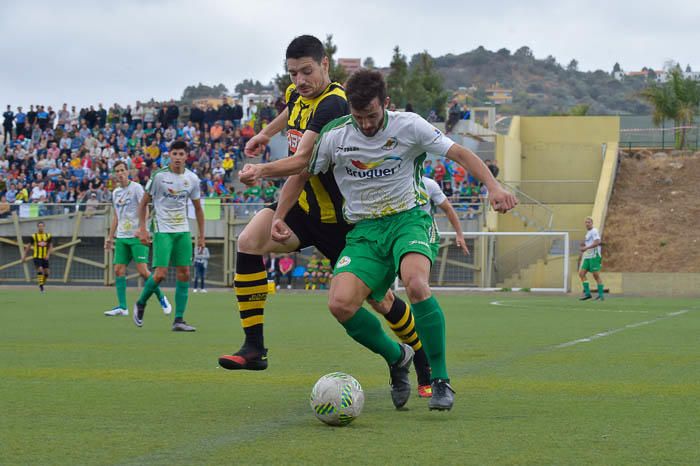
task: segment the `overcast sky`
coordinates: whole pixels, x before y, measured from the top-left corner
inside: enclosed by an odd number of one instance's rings
[[[0,0],[0,106],[22,104],[26,109],[30,103],[59,104],[133,103],[137,100],[179,98],[186,85],[224,83],[230,90],[245,77],[266,82],[281,70],[287,43],[298,34],[313,34],[321,38],[333,33],[340,57],[373,57],[377,66],[388,66],[395,44],[408,56],[426,50],[433,56],[464,53],[481,45],[492,51],[505,47],[513,51],[526,44],[539,59],[551,54],[565,66],[573,57],[579,61],[579,70],[611,69],[617,60],[626,71],[648,66],[659,68],[670,58],[700,70],[700,3],[683,0],[649,1],[645,0],[591,1],[548,0],[479,2],[448,0],[354,1],[214,0],[33,0],[29,2]]]

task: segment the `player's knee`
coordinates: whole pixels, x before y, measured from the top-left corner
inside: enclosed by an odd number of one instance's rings
[[[124,265],[120,264],[116,265],[115,264],[114,272],[115,270],[115,276],[120,277],[122,277],[126,275],[126,268]],[[148,277],[143,277],[146,278]]]
[[[177,270],[176,275],[178,281],[189,281],[190,277],[190,273],[189,268],[183,268]]]
[[[349,295],[344,295],[337,293],[333,294],[330,294],[328,304],[331,314],[340,322],[344,322],[348,320],[352,317],[359,307]]]
[[[167,269],[163,268],[157,268],[153,274],[153,278],[156,283],[159,283],[165,279],[167,274]]]
[[[420,302],[430,297],[431,293],[427,277],[424,277],[418,274],[409,274],[409,275],[402,277],[402,279],[406,288],[406,292],[411,302]]]
[[[264,251],[264,247],[266,243],[266,238],[258,232],[249,231],[245,228],[238,237],[237,246],[238,253],[239,252],[250,254],[263,254],[268,251]]]

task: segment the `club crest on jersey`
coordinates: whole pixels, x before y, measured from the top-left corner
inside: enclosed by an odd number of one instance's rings
[[[392,150],[397,147],[398,143],[398,139],[394,137],[390,137],[381,148],[383,150],[388,150],[386,151]]]
[[[349,265],[351,262],[351,258],[347,256],[342,256],[344,257],[340,258],[337,264],[338,269],[339,268]]]

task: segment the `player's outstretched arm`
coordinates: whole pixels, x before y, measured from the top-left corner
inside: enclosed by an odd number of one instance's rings
[[[307,129],[304,133],[295,153],[293,156],[263,164],[246,164],[239,173],[239,179],[246,185],[253,185],[263,178],[290,176],[300,174],[307,168],[313,152],[315,142],[319,133]]]
[[[460,221],[455,210],[447,198],[444,202],[438,205],[445,213],[449,221],[456,233],[456,243],[463,251],[467,255],[469,255],[469,250],[464,239],[463,231],[461,225]]]
[[[271,230],[271,237],[274,241],[283,243],[290,238],[292,232],[284,220],[287,214],[297,201],[303,189],[306,182],[310,176],[307,172],[302,174],[289,177],[281,189],[277,207],[273,216]]]
[[[491,172],[481,159],[471,151],[457,144],[453,144],[446,154],[446,157],[460,164],[486,186],[489,194],[489,200],[494,210],[504,213],[510,210],[516,206],[518,202],[516,196],[505,190],[497,180],[493,176]]]
[[[198,227],[197,243],[197,247],[201,248],[205,248],[205,219],[200,199],[191,199],[193,206]]]
[[[286,109],[282,112],[271,122],[256,135],[247,142],[244,151],[245,155],[249,157],[254,157],[260,154],[264,145],[268,144],[271,138],[286,127],[288,116],[288,109]]]

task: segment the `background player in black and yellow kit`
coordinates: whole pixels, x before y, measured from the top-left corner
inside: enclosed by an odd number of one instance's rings
[[[29,248],[33,249],[32,256],[37,275],[37,281],[41,292],[44,292],[44,286],[49,275],[49,259],[52,249],[52,237],[50,233],[45,232],[45,223],[40,221],[37,225],[37,232],[32,234],[30,238],[27,238],[24,252],[23,261],[28,258]]]
[[[238,237],[235,288],[241,321],[245,334],[245,341],[237,353],[220,356],[218,364],[227,369],[261,370],[267,368],[267,353],[263,337],[264,307],[267,294],[267,278],[262,256],[272,252],[280,253],[289,252],[313,245],[335,264],[345,244],[345,236],[351,227],[344,221],[342,214],[342,199],[332,173],[317,176],[299,175],[288,178],[281,191],[280,202],[258,212]],[[321,42],[313,36],[299,36],[290,43],[286,52],[286,64],[292,83],[286,92],[287,108],[246,145],[246,156],[256,156],[273,135],[287,128],[289,155],[311,152],[316,138],[325,124],[350,112],[341,84],[331,82],[328,73],[329,62]],[[415,361],[423,394],[429,396],[424,383],[429,384],[429,367],[419,339],[415,331],[413,317],[407,304],[389,293],[382,303],[372,303],[375,310],[384,315],[404,343],[399,361],[387,361],[391,367],[392,398],[397,408],[404,405],[410,393],[407,363],[413,350],[417,352]],[[303,191],[298,200],[284,195],[285,191],[300,191],[303,184]],[[286,237],[280,241],[280,232]]]

